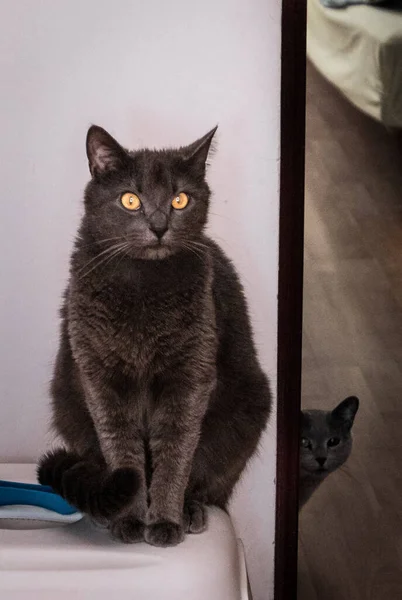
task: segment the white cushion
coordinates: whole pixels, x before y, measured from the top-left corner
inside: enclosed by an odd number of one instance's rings
[[[227,514],[218,509],[210,509],[208,530],[202,534],[186,536],[185,542],[175,547],[165,549],[153,547],[144,543],[128,545],[111,540],[107,531],[95,527],[86,518],[77,523],[58,528],[21,530],[0,529],[0,597],[9,600],[96,600],[247,600],[247,581],[242,543],[237,539],[231,522]],[[25,482],[35,482],[35,465],[0,464],[0,479]]]

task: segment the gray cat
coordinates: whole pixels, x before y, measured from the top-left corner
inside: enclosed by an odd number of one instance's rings
[[[352,443],[351,429],[359,406],[359,401],[357,397],[352,396],[345,399],[333,411],[313,410],[306,410],[301,413],[300,475],[299,482],[299,510],[304,505],[326,477],[345,463],[351,453]]]
[[[270,413],[271,400],[269,383],[258,362],[243,290],[233,265],[216,243],[204,234],[211,194],[205,176],[208,152],[216,128],[191,145],[175,149],[127,151],[102,128],[91,126],[87,138],[87,152],[92,179],[85,190],[85,210],[71,259],[70,278],[63,303],[60,342],[51,388],[54,427],[67,447],[43,456],[38,469],[39,482],[48,484],[79,509],[108,523],[113,537],[128,543],[144,540],[153,545],[168,546],[182,542],[185,533],[197,533],[206,529],[206,504],[226,508],[233,489],[257,445]]]

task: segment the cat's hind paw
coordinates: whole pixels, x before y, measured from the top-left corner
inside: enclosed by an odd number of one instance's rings
[[[196,534],[201,533],[206,530],[207,526],[207,510],[205,505],[199,502],[195,501],[189,501],[184,504],[183,523],[184,529],[186,533],[191,533]]]
[[[83,461],[70,468],[63,476],[62,483],[62,496],[80,510],[96,518],[110,520],[130,505],[138,489],[140,482],[138,474],[134,469],[124,468],[108,473],[99,466]]]
[[[77,455],[64,449],[58,449],[47,453],[42,456],[38,463],[37,470],[37,479],[40,484],[50,486],[58,493],[61,493],[62,489],[62,479],[66,471],[80,462],[81,458]]]

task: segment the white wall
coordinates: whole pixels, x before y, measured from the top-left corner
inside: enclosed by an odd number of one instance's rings
[[[126,146],[188,144],[219,122],[219,148],[208,176],[214,193],[210,230],[238,265],[249,297],[261,360],[275,387],[276,365],[276,299],[277,295],[280,48],[280,0],[204,0],[196,3],[185,0],[2,0],[0,7],[0,165],[1,173],[0,254],[1,265],[0,316],[0,460],[34,460],[44,448],[48,416],[47,384],[57,344],[59,299],[66,280],[69,253],[81,210],[82,191],[88,177],[84,144],[87,127],[93,122],[104,126]],[[258,457],[246,475],[234,502],[235,521],[246,547],[255,600],[267,600],[272,582],[274,523],[275,426],[273,418]]]

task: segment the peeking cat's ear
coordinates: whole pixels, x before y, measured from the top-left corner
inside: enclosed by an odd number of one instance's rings
[[[213,138],[218,126],[215,126],[214,128],[201,138],[197,140],[193,143],[183,148],[182,152],[187,163],[193,168],[197,168],[204,173],[208,156]]]
[[[300,420],[301,426],[305,426],[310,424],[310,418],[307,411],[300,410]]]
[[[112,171],[122,167],[127,159],[127,153],[110,134],[101,127],[93,125],[88,131],[86,141],[86,150],[89,163],[89,168],[93,178],[108,171]]]
[[[354,396],[350,396],[341,402],[332,412],[332,417],[337,420],[346,423],[350,427],[352,427],[354,420],[356,414],[359,407],[359,402],[358,398]]]

